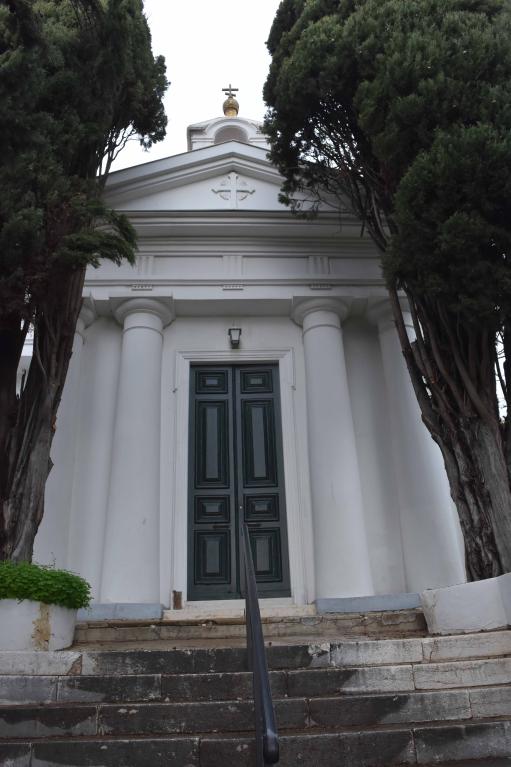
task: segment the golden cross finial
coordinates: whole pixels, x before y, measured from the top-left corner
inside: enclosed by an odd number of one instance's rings
[[[231,84],[227,88],[223,88],[222,91],[227,95],[227,99],[224,101],[223,106],[224,115],[227,117],[237,117],[239,110],[239,104],[234,95],[234,93],[238,92],[239,88],[233,88]]]

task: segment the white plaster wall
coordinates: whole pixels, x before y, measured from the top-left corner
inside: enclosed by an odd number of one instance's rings
[[[51,458],[54,464],[47,481],[45,493],[45,509],[43,518],[34,543],[34,561],[43,564],[54,564],[58,567],[68,567],[67,548],[70,512],[72,500],[73,476],[77,443],[78,405],[82,384],[83,357],[84,353],[82,337],[76,332],[74,339],[73,351],[69,365],[67,378],[57,416],[57,427],[51,450]]]
[[[392,455],[388,448],[389,440],[388,412],[381,356],[376,330],[372,328],[361,318],[354,318],[344,323],[343,330],[350,394],[361,478],[364,511],[371,569],[376,594],[391,594],[405,591],[405,577],[397,490]]]
[[[82,385],[76,439],[77,443],[72,506],[70,510],[70,523],[68,557],[69,566],[90,582],[94,600],[99,600],[104,539],[113,442],[113,428],[119,371],[121,344],[121,327],[111,318],[105,317],[97,320],[87,331],[82,370]],[[128,593],[125,601],[130,601]]]
[[[172,590],[180,591],[186,601],[187,545],[187,515],[188,413],[179,412],[183,402],[188,402],[188,379],[182,381],[176,374],[176,362],[183,353],[195,354],[193,362],[211,361],[211,355],[216,353],[216,361],[231,364],[250,364],[250,352],[260,353],[253,361],[261,360],[260,351],[267,353],[267,360],[275,359],[273,352],[286,350],[287,366],[280,376],[282,409],[293,409],[282,416],[290,420],[295,419],[295,432],[284,434],[284,455],[292,595],[295,602],[301,604],[312,601],[314,597],[312,538],[306,431],[305,384],[301,330],[290,319],[279,317],[248,317],[239,315],[230,317],[190,318],[177,318],[165,331],[163,363],[161,483],[161,601],[168,605]],[[230,349],[226,330],[233,326],[242,327],[241,350],[242,356]],[[292,472],[298,480],[290,486],[289,478]],[[293,521],[289,524],[290,514]]]

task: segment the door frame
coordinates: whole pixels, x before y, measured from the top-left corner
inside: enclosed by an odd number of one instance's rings
[[[191,364],[217,364],[234,365],[239,364],[278,363],[279,370],[282,437],[291,594],[291,603],[298,605],[308,604],[307,595],[311,593],[310,566],[305,555],[304,531],[306,530],[304,497],[306,492],[303,480],[303,473],[298,465],[297,444],[297,431],[293,396],[296,385],[294,349],[257,350],[176,351],[173,391],[175,395],[173,488],[171,517],[172,541],[172,590],[181,591],[183,607],[187,602],[188,554],[188,474],[190,379]],[[211,600],[210,605],[222,607],[224,600]],[[282,598],[283,603],[289,603],[289,598]]]

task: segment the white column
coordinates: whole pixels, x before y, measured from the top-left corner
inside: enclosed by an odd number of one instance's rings
[[[117,319],[123,323],[123,337],[114,434],[109,505],[106,530],[101,595],[102,602],[159,602],[159,525],[160,465],[161,369],[163,326],[172,320],[169,309],[156,299],[131,299],[122,303],[115,312]]]
[[[67,557],[68,535],[76,450],[81,372],[81,361],[86,329],[95,319],[95,310],[86,303],[81,310],[75,330],[72,352],[62,396],[57,415],[55,436],[52,444],[51,455],[53,466],[46,483],[44,516],[36,537],[34,549],[34,561],[42,563],[55,563],[62,568],[70,566]]]
[[[382,358],[391,433],[390,438],[394,460],[398,494],[407,587],[408,591],[420,591],[426,588],[464,582],[466,578],[463,558],[459,543],[459,527],[453,508],[441,452],[422,422],[420,410],[410,379],[395,326],[390,301],[385,299],[374,303],[369,310],[369,319],[377,325]],[[409,312],[403,312],[409,337],[414,337],[413,323]]]
[[[347,315],[347,305],[340,301],[312,299],[299,304],[294,313],[294,320],[302,324],[305,360],[308,440],[312,500],[316,593],[316,598],[348,597],[374,594],[365,528],[360,478],[348,384],[341,326],[341,319]]]

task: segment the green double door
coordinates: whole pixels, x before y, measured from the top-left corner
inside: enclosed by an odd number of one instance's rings
[[[262,597],[290,596],[282,444],[278,365],[192,366],[190,380],[189,526],[188,545],[188,599],[198,600],[239,598],[244,595],[241,528],[243,521],[248,525],[259,593]]]

